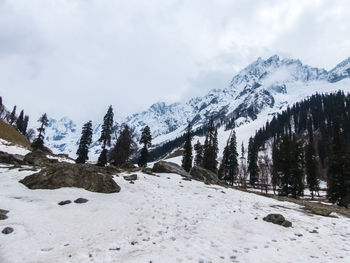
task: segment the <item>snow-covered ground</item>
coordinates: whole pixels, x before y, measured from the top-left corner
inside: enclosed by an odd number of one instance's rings
[[[28,149],[18,145],[16,145],[5,140],[1,139],[0,140],[0,151],[9,153],[10,154],[11,154],[25,155],[31,151]]]
[[[183,181],[180,176],[172,174],[159,174],[159,177],[138,173],[139,179],[132,185],[120,176],[114,178],[121,187],[121,192],[112,194],[101,194],[74,188],[65,188],[54,190],[30,190],[17,181],[34,172],[0,169],[0,208],[9,210],[8,219],[0,221],[0,229],[10,225],[15,231],[9,235],[0,234],[0,263],[29,262],[162,262],[328,262],[350,262],[350,219],[344,217],[332,218],[305,214],[301,207],[293,203],[283,202],[253,194],[194,181]],[[286,228],[261,220],[269,213],[280,213],[293,223],[293,228]],[[69,199],[73,201],[79,197],[88,198],[89,202],[82,204],[73,203],[63,206],[56,205],[60,201]]]

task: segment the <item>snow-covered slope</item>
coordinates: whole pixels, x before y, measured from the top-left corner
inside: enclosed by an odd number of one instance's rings
[[[121,192],[112,194],[94,193],[75,188],[65,188],[53,190],[30,190],[17,181],[34,172],[11,170],[0,168],[0,208],[9,210],[8,219],[0,221],[0,229],[13,226],[14,232],[8,235],[0,234],[0,263],[43,262],[61,263],[70,262],[121,262],[126,263],[151,262],[155,263],[172,262],[331,262],[350,262],[350,239],[349,218],[341,217],[325,217],[307,214],[300,206],[293,203],[283,202],[253,194],[194,181],[183,181],[180,176],[172,174],[159,174],[159,177],[138,173],[139,179],[132,185],[121,177],[114,178],[121,187]],[[268,213],[281,213],[294,224],[291,228],[285,228],[262,220]],[[79,197],[88,198],[88,202],[84,204],[73,203],[63,206],[56,205],[63,200],[74,200]]]
[[[184,103],[176,103],[168,105],[162,102],[153,104],[148,110],[128,116],[124,121],[133,127],[138,134],[146,124],[151,127],[155,145],[180,135],[189,122],[196,128],[208,122],[208,117],[213,116],[218,123],[228,124],[236,119],[236,125],[245,130],[244,138],[254,134],[255,130],[263,125],[269,117],[298,101],[317,92],[332,92],[342,89],[350,92],[350,58],[342,62],[329,72],[323,69],[314,68],[303,64],[300,60],[288,59],[283,59],[275,55],[265,60],[260,57],[234,76],[229,86],[222,89],[214,89],[204,96],[193,98]],[[65,153],[74,154],[80,135],[80,129],[71,129],[72,125],[70,119],[63,119],[54,125],[50,126],[48,134],[52,134],[46,138],[47,145],[56,151]],[[249,125],[249,131],[242,127],[252,122],[256,125]],[[92,152],[97,153],[99,148],[94,146]],[[94,142],[99,137],[95,133]],[[64,133],[60,133],[63,126]],[[94,130],[99,133],[99,128]]]

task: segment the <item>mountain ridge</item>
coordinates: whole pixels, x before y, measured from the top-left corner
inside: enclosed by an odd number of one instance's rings
[[[265,60],[260,57],[234,75],[228,86],[221,89],[216,88],[209,91],[206,95],[192,98],[182,103],[178,102],[169,104],[162,102],[153,103],[147,110],[127,116],[122,122],[129,124],[139,135],[144,126],[150,125],[155,144],[159,144],[167,140],[174,138],[183,132],[189,122],[196,128],[203,126],[212,115],[216,122],[230,129],[235,121],[237,126],[246,124],[257,119],[259,114],[266,109],[272,109],[269,115],[283,109],[293,101],[309,96],[318,91],[327,92],[335,91],[339,88],[348,87],[348,83],[343,83],[345,79],[350,79],[350,58],[344,60],[329,71],[303,64],[299,59],[282,58],[276,54]],[[65,133],[60,133],[58,128],[54,129],[49,127],[46,142],[53,150],[62,153],[75,154],[74,146],[69,146],[69,142],[77,146],[80,136],[80,129],[72,130]],[[92,150],[96,155],[99,151],[97,141],[99,134],[99,123],[95,123]],[[62,125],[72,125],[71,121],[63,118]],[[58,135],[63,137],[59,140]],[[308,91],[302,90],[307,88]]]

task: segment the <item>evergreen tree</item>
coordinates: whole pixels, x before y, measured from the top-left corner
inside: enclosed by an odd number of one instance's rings
[[[24,126],[24,111],[22,110],[16,121],[16,128],[17,128],[19,132],[23,134]]]
[[[258,181],[258,167],[257,163],[258,159],[258,149],[256,143],[255,143],[253,138],[252,137],[249,139],[248,150],[248,169],[250,177],[250,183],[254,188],[255,186],[255,185]]]
[[[202,166],[203,156],[203,147],[199,141],[198,139],[197,142],[194,146],[195,153],[195,157],[194,164],[197,166]]]
[[[108,110],[104,117],[104,121],[102,127],[101,135],[98,141],[102,143],[102,150],[99,158],[98,159],[97,165],[100,166],[105,166],[107,163],[107,151],[106,147],[111,145],[111,137],[113,126],[113,119],[114,115],[112,106],[109,106]]]
[[[76,160],[76,163],[84,163],[89,159],[88,157],[89,147],[92,141],[92,122],[90,121],[86,123],[85,123],[82,129],[82,133],[78,149],[76,153],[78,156]]]
[[[331,202],[336,203],[341,206],[347,207],[350,202],[350,156],[348,148],[348,145],[345,141],[344,136],[341,130],[340,123],[340,118],[338,117],[334,119],[333,128],[333,134],[332,149],[329,164],[328,175],[328,198]]]
[[[2,96],[0,96],[0,118],[2,118],[5,111],[5,108],[2,101]]]
[[[15,105],[12,111],[8,116],[7,120],[9,123],[9,124],[13,125],[16,120],[16,105]]]
[[[245,154],[245,150],[243,142],[242,141],[241,150],[240,164],[239,169],[239,177],[240,183],[242,187],[246,187],[246,182],[248,175],[247,164]]]
[[[27,130],[29,121],[29,116],[27,115],[25,115],[23,123],[23,129],[22,134],[25,135],[27,134]]]
[[[203,164],[202,162],[203,167],[214,172],[217,172],[217,162],[218,146],[217,135],[217,131],[214,125],[214,121],[212,117],[211,117],[209,121],[206,136],[203,152]]]
[[[224,180],[229,181],[233,186],[233,184],[236,179],[238,171],[238,157],[237,148],[236,135],[234,129],[232,129],[231,133],[228,139],[227,145],[225,146],[223,154],[223,158],[220,166],[219,173]]]
[[[279,165],[280,163],[279,158],[280,156],[278,147],[276,141],[274,141],[272,149],[272,171],[271,182],[274,194],[276,194],[276,190],[278,185],[280,184],[279,169]]]
[[[123,124],[123,129],[117,139],[116,143],[111,152],[110,158],[110,162],[114,165],[116,166],[120,166],[130,161],[130,157],[135,153],[137,149],[137,145],[133,139],[134,136],[129,126],[125,124],[124,126]]]
[[[182,167],[183,167],[185,171],[189,172],[191,170],[192,166],[193,155],[192,154],[192,139],[193,137],[192,132],[192,128],[190,124],[189,124],[186,129],[185,138],[184,150],[183,154],[182,163]]]
[[[312,199],[314,199],[314,193],[319,191],[319,181],[317,176],[318,166],[317,158],[315,149],[314,145],[313,136],[312,122],[310,119],[308,122],[309,144],[306,146],[305,155],[305,162],[306,170],[307,182],[311,195]]]
[[[40,126],[37,130],[39,133],[37,139],[34,140],[31,146],[34,150],[39,149],[43,149],[44,143],[44,139],[45,129],[48,125],[48,121],[47,114],[45,113],[39,118],[38,122],[41,124]]]
[[[147,166],[148,156],[148,148],[151,147],[151,143],[152,139],[151,132],[149,126],[147,126],[143,129],[140,140],[140,144],[143,144],[143,148],[141,149],[141,153],[139,158],[138,165],[141,167],[145,167]]]

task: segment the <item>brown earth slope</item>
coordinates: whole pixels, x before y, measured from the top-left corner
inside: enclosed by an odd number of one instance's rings
[[[12,126],[8,124],[1,119],[0,120],[0,138],[12,143],[17,144],[23,146],[27,148],[30,148],[30,142],[21,134]]]

